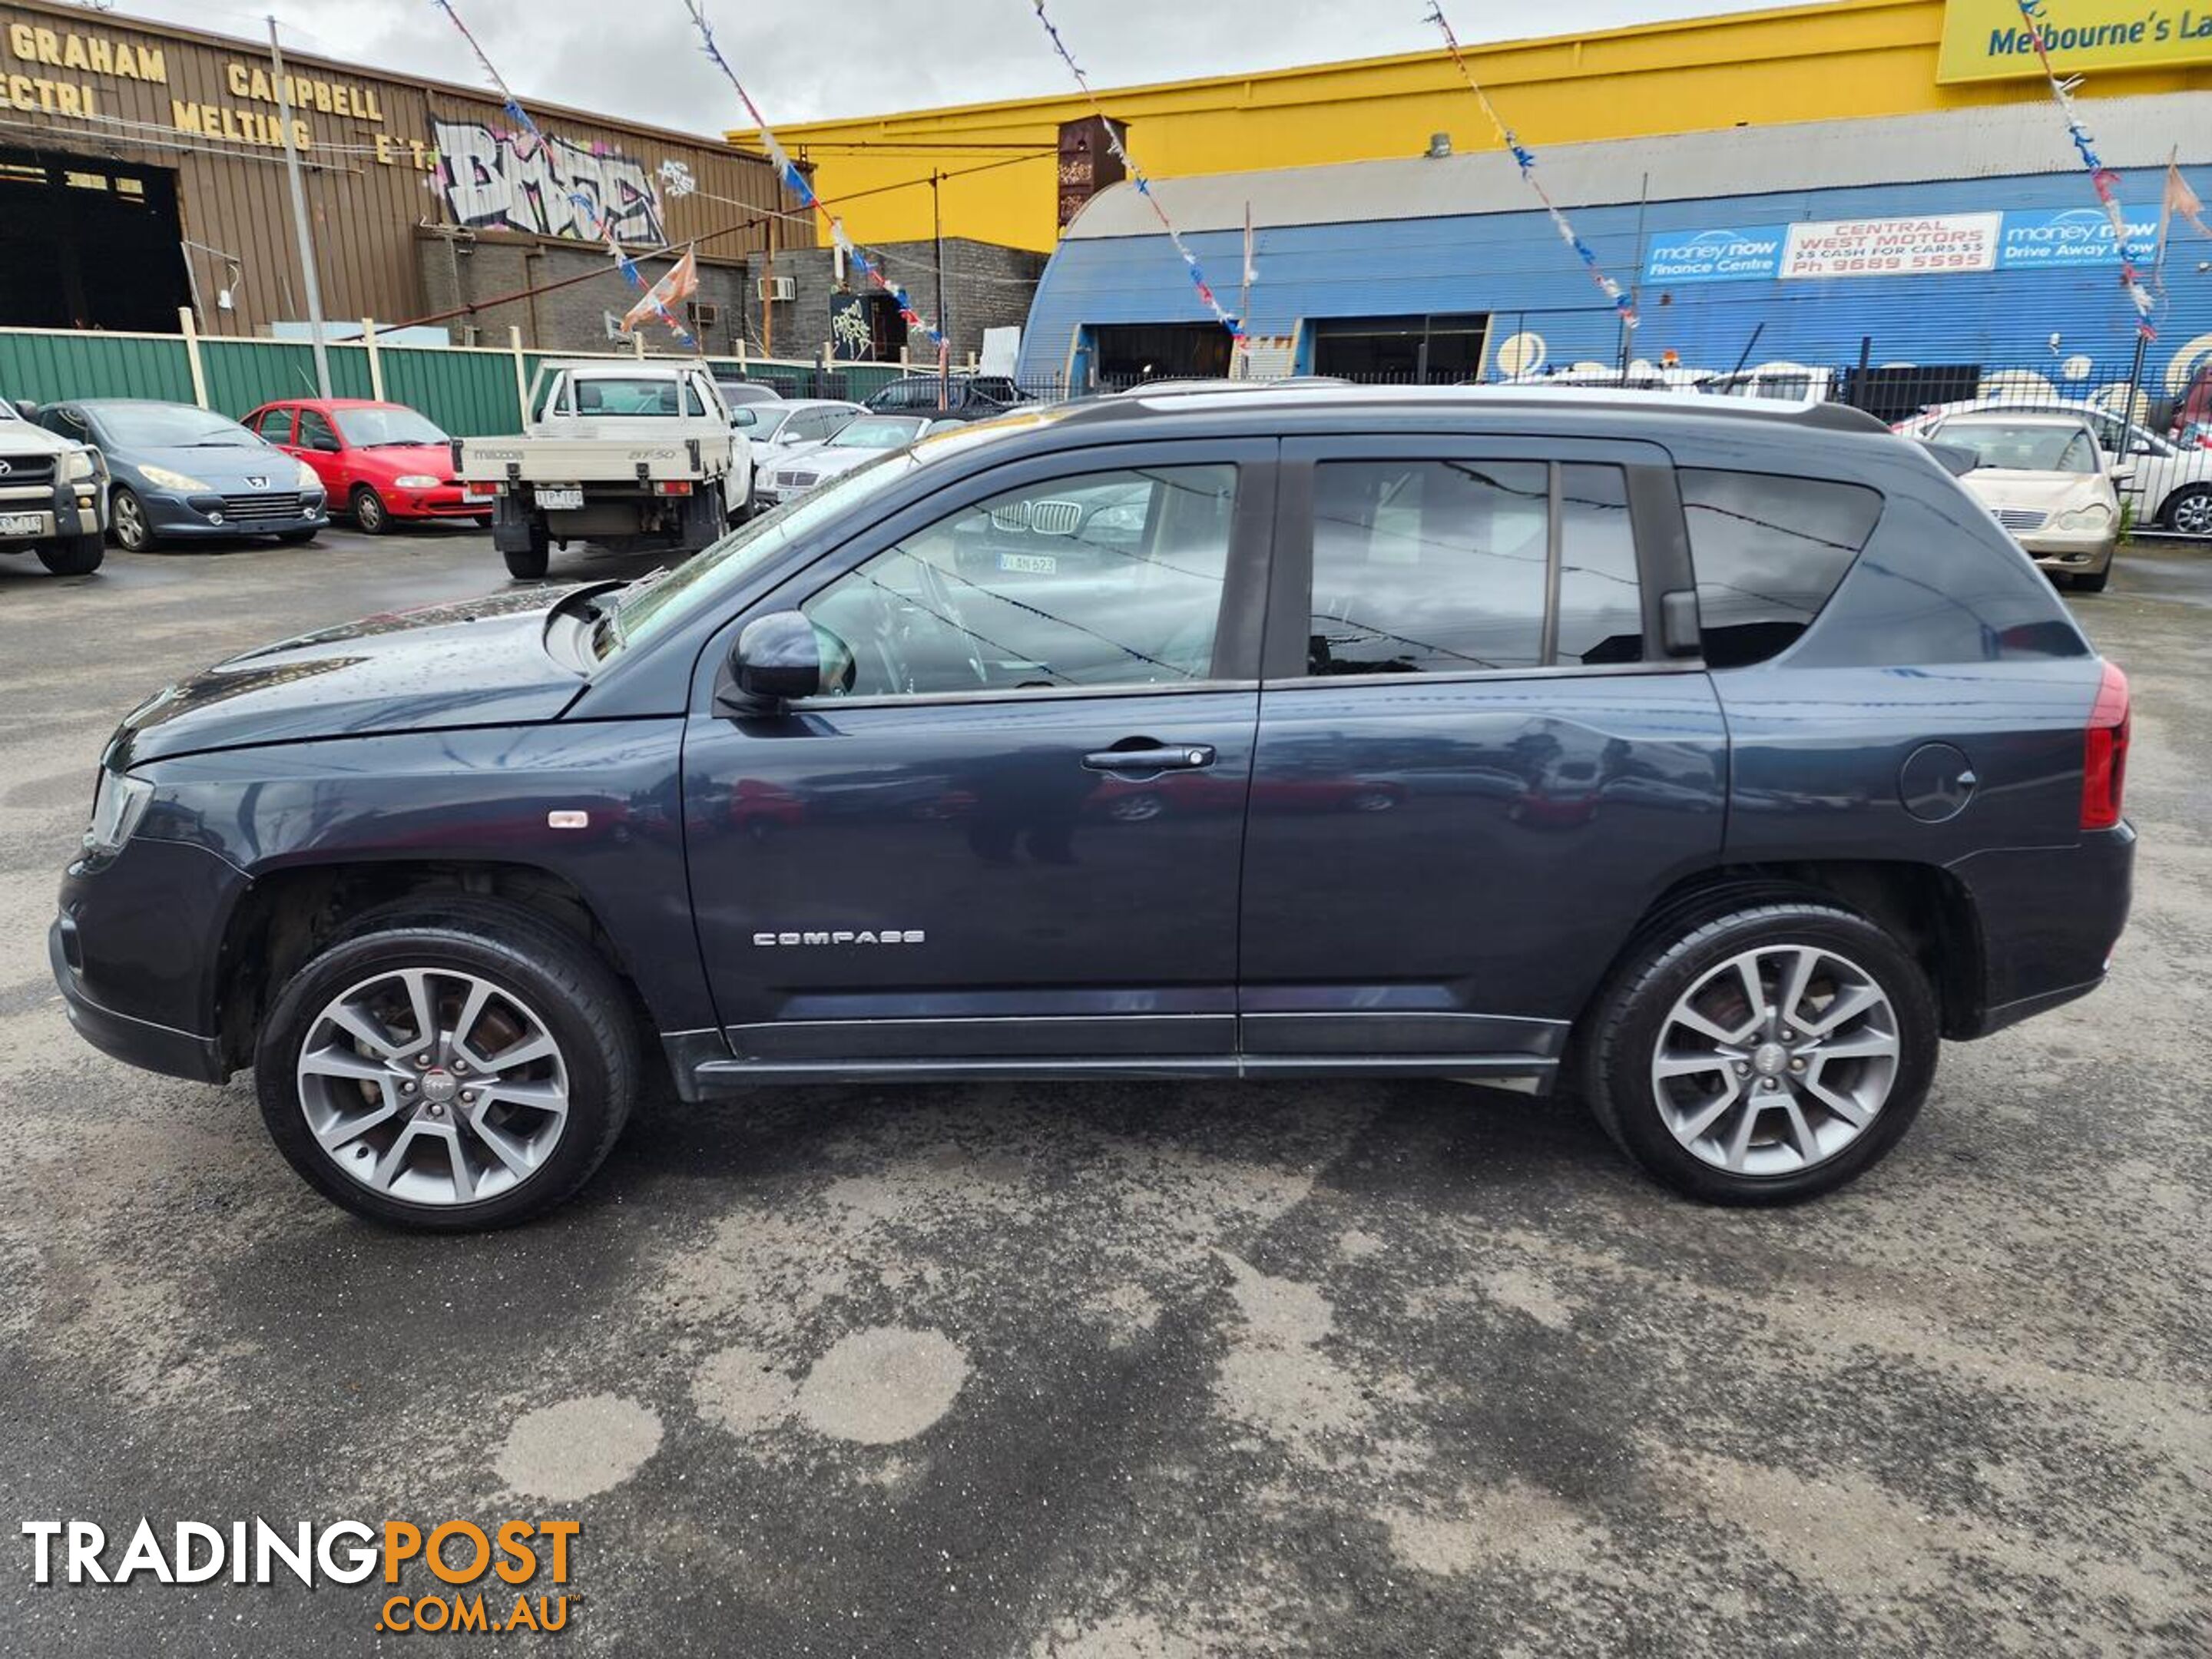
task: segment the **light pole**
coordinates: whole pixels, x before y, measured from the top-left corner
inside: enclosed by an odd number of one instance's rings
[[[319,398],[329,399],[332,394],[318,271],[293,125],[291,101],[275,15],[268,18],[290,199],[299,252],[303,272]]]

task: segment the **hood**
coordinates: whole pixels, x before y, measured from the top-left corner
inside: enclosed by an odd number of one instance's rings
[[[118,447],[111,452],[112,461],[133,467],[155,465],[203,481],[218,494],[258,489],[288,491],[298,489],[298,465],[291,455],[267,446],[163,446]],[[264,478],[267,483],[255,486],[250,479]]]
[[[198,751],[290,741],[468,726],[539,723],[556,718],[583,687],[582,676],[550,656],[543,643],[547,616],[567,591],[528,589],[481,600],[377,616],[297,637],[234,657],[151,696],[124,720],[106,758],[118,767]]]
[[[2097,502],[2115,505],[2109,481],[2100,475],[1988,469],[1979,469],[1964,475],[1960,482],[1990,508],[2033,509],[2052,513]]]
[[[888,453],[884,450],[835,447],[825,445],[799,452],[794,462],[819,478],[839,475]]]
[[[0,417],[0,454],[24,454],[52,455],[76,450],[82,447],[44,428],[20,419]]]

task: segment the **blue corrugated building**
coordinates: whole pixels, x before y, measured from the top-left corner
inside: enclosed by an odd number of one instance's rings
[[[1943,114],[1820,123],[1562,147],[1540,155],[1540,174],[1607,270],[1634,289],[1642,321],[1625,343],[1619,319],[1501,151],[1158,180],[1153,186],[1230,310],[1245,305],[1252,343],[1236,373],[1316,372],[1443,382],[1639,363],[1720,373],[1747,364],[1908,365],[1972,383],[2002,374],[2036,377],[2063,396],[2120,395],[2134,366],[2136,313],[2121,283],[2118,246],[2054,107],[2012,103]],[[1209,316],[1149,206],[1124,185],[1094,199],[1072,225],[1042,279],[1022,346],[1023,377],[1094,386],[1150,375],[1232,373],[1226,334]],[[2178,149],[2184,174],[2212,157],[2212,94],[2186,93],[2084,103],[2104,159],[2116,170],[2136,258],[2149,264],[2168,155]],[[2141,381],[2148,396],[2172,395],[2212,356],[2212,241],[2175,225]]]

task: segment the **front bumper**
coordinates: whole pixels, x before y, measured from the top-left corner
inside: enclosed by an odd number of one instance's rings
[[[50,967],[64,997],[70,1022],[81,1036],[104,1053],[143,1069],[207,1083],[222,1083],[228,1076],[218,1040],[119,1013],[94,1001],[83,989],[82,976],[75,923],[67,916],[58,916],[49,929]]]
[[[330,525],[325,496],[320,492],[300,492],[296,510],[263,516],[257,510],[240,514],[219,495],[196,493],[188,496],[146,492],[141,498],[150,530],[160,537],[179,538],[277,535],[324,529]]]
[[[489,518],[493,511],[493,499],[470,500],[458,483],[425,490],[404,490],[391,488],[381,492],[390,515],[395,518]]]
[[[2076,574],[2094,574],[2110,565],[2117,540],[2116,532],[2110,527],[2099,532],[2062,532],[2049,530],[2021,534],[2015,538],[2039,566],[2047,570]]]
[[[97,477],[78,480],[58,478],[53,483],[0,487],[0,520],[27,515],[37,517],[36,529],[0,533],[0,551],[29,552],[40,544],[100,533],[105,527],[100,492],[104,483]]]

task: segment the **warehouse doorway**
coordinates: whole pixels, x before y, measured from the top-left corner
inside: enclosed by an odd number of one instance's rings
[[[191,302],[173,172],[121,163],[108,159],[0,149],[0,325],[70,329],[174,332],[179,310]]]
[[[1119,388],[1158,380],[1227,377],[1233,337],[1218,323],[1097,325],[1091,333],[1097,384],[1105,388]]]
[[[1477,379],[1481,364],[1488,318],[1480,314],[1318,319],[1312,323],[1313,371],[1367,384],[1458,385]]]

